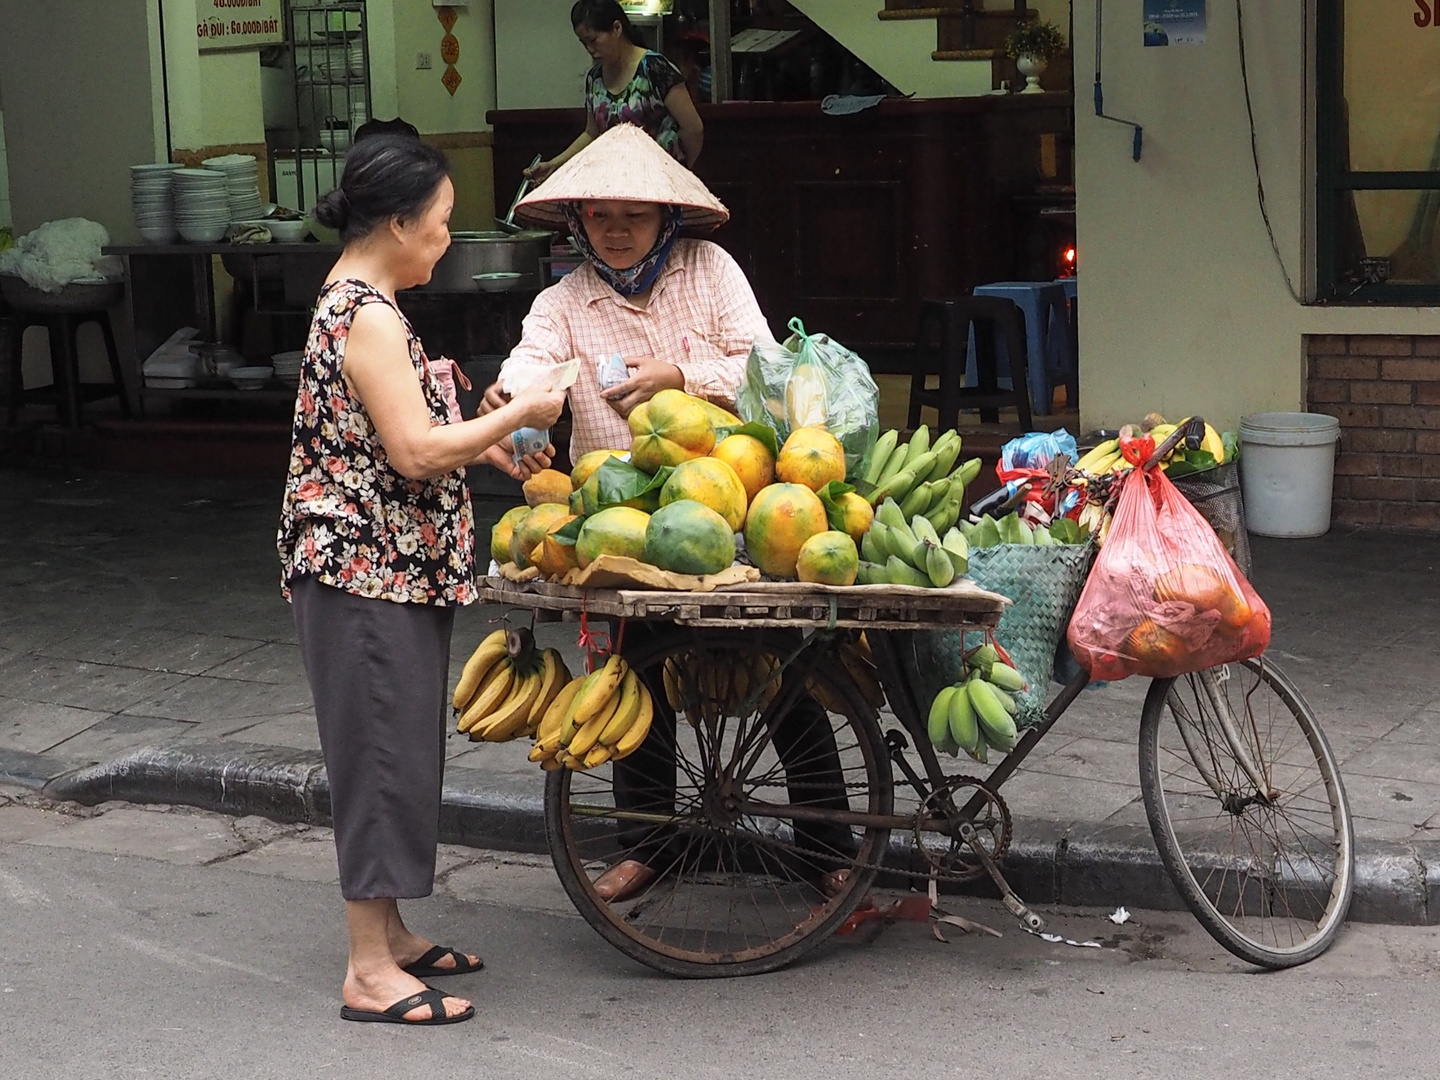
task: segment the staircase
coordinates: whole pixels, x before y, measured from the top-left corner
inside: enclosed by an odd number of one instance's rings
[[[885,8],[877,13],[874,0],[790,0],[793,5],[903,93],[923,97],[970,96],[989,93],[1005,80],[1013,89],[1020,80],[1013,64],[1004,54],[1005,41],[1020,19],[1034,20],[1040,13],[1022,0],[988,0],[990,7],[981,6],[987,0],[884,0]],[[1053,61],[1044,81],[1047,88],[1069,89],[1068,54]]]
[[[936,48],[930,56],[934,61],[987,61],[991,64],[993,86],[998,87],[1002,79],[1009,80],[1013,86],[1016,73],[1012,62],[1005,55],[1005,41],[1018,23],[1035,19],[1039,13],[1020,0],[1011,7],[992,9],[981,7],[979,0],[886,0],[886,9],[878,13],[879,20],[887,22],[934,19],[936,26]]]

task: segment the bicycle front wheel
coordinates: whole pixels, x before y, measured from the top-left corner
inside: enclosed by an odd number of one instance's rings
[[[1295,966],[1317,957],[1329,946],[1346,917],[1353,887],[1353,828],[1336,760],[1309,706],[1288,678],[1264,658],[1152,682],[1142,714],[1139,756],[1142,790],[1149,822],[1159,853],[1184,901],[1208,932],[1232,954],[1269,970]]]

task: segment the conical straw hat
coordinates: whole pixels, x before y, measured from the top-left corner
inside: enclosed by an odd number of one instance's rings
[[[561,204],[589,200],[620,200],[677,205],[684,208],[684,223],[689,226],[717,226],[729,219],[729,211],[691,171],[677,161],[640,127],[624,122],[604,132],[517,204],[515,215],[531,223],[548,226],[566,226]]]

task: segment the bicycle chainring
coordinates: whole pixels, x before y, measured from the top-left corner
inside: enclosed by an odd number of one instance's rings
[[[958,775],[948,777],[944,785],[930,793],[917,813],[913,831],[916,847],[932,872],[941,879],[953,882],[966,882],[986,877],[986,870],[960,835],[961,809],[977,795],[983,796],[983,804],[969,820],[985,853],[994,861],[1000,860],[1008,849],[1013,835],[1013,822],[1009,809],[1001,795],[977,777]]]

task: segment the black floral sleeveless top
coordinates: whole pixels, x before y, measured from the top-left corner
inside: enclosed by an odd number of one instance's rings
[[[342,372],[345,346],[355,312],[363,305],[383,302],[399,314],[407,332],[410,354],[434,425],[449,422],[444,391],[430,370],[419,339],[396,305],[372,286],[352,279],[327,284],[321,291],[306,346],[294,416],[292,446],[277,542],[282,565],[282,591],[288,596],[288,583],[297,576],[314,575],[322,582],[359,595],[399,602],[462,606],[474,600],[473,515],[463,468],[430,481],[409,480],[393,468],[363,405],[353,396]]]

